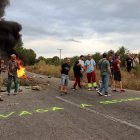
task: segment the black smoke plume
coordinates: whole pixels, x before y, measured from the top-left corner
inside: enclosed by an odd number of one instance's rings
[[[9,4],[9,0],[0,0],[0,17],[4,17],[2,16],[4,15],[6,6],[10,5]]]
[[[21,37],[20,32],[22,30],[22,26],[18,23],[13,21],[6,21],[2,19],[2,17],[4,14],[5,7],[9,4],[9,0],[0,0],[0,57],[6,57],[7,54],[8,56],[13,53],[15,53],[14,48],[19,41],[21,41]]]

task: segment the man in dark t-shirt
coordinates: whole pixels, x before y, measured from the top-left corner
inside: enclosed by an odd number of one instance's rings
[[[17,77],[18,79],[17,75],[17,71],[20,67],[19,68],[19,64],[16,58],[16,56],[17,55],[13,54],[12,53],[11,58],[8,62],[8,67],[7,65],[8,73],[8,82],[7,86],[8,96],[10,96],[11,85],[12,79],[14,81],[15,87],[14,95],[16,95],[18,90],[18,84]]]
[[[67,89],[69,78],[70,64],[70,60],[71,59],[67,58],[66,62],[62,64],[61,69],[61,84],[60,91],[62,96],[62,92],[63,93],[67,94]]]
[[[76,61],[76,62],[73,68],[75,80],[75,82],[72,89],[75,90],[76,90],[76,89],[77,83],[80,89],[81,87],[81,81],[80,80],[82,76],[82,69],[80,64],[79,61]]]
[[[131,57],[129,53],[126,59],[126,64],[127,72],[131,72],[132,68],[133,59]]]
[[[114,73],[114,90],[112,91],[117,92],[116,87],[116,82],[119,82],[120,84],[120,92],[124,92],[125,91],[122,86],[122,82],[121,75],[120,63],[121,63],[119,54],[114,55],[116,56],[116,58],[113,63]]]

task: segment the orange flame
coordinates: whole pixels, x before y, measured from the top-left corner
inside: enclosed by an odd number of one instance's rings
[[[25,71],[25,66],[24,68],[21,64],[20,67],[17,71],[17,75],[19,79],[20,78],[26,80],[27,78]]]

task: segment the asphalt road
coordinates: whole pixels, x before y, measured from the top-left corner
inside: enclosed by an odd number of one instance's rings
[[[84,89],[73,91],[70,89],[68,95],[60,96],[58,88],[60,80],[55,78],[48,79],[46,76],[39,77],[39,81],[42,83],[50,82],[50,86],[40,91],[34,91],[30,89],[24,89],[22,93],[20,93],[16,96],[12,95],[8,97],[5,92],[3,95],[4,101],[0,103],[0,140],[140,140],[140,91],[127,91],[124,93],[111,93],[112,97],[101,97],[94,91],[88,91]],[[72,83],[71,81],[70,87]]]

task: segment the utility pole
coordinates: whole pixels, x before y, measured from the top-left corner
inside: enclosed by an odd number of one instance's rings
[[[60,54],[60,63],[61,65],[61,61],[62,51],[63,49],[56,49],[59,50]]]

